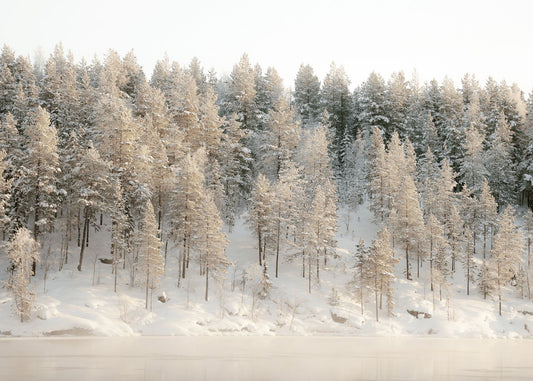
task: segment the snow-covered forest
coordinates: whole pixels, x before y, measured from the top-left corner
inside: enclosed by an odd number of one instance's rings
[[[215,319],[232,322],[230,330],[261,332],[256,322],[268,321],[266,331],[319,332],[330,324],[363,330],[366,322],[388,324],[388,332],[422,332],[436,329],[431,324],[402,331],[394,324],[406,326],[417,318],[441,319],[449,324],[504,319],[514,324],[519,335],[528,335],[533,325],[531,246],[533,229],[533,94],[526,99],[520,87],[489,79],[483,84],[467,73],[459,85],[448,79],[423,83],[400,72],[385,78],[373,71],[363,83],[353,85],[342,67],[333,63],[322,81],[309,65],[301,65],[294,83],[285,85],[274,67],[263,68],[243,55],[230,74],[220,76],[195,58],[189,63],[177,63],[164,56],[151,74],[143,72],[133,51],[122,57],[112,49],[102,60],[77,61],[59,45],[45,62],[32,62],[4,45],[0,56],[0,228],[2,232],[0,310],[5,318],[0,333],[21,322],[86,315],[73,309],[77,299],[91,310],[112,299],[121,313],[105,311],[106,318],[119,320],[140,332],[194,332]],[[138,328],[160,321],[164,315],[166,330]],[[171,322],[194,321],[190,330],[176,328]],[[71,304],[68,314],[59,306],[67,295]],[[380,332],[375,324],[369,332]]]

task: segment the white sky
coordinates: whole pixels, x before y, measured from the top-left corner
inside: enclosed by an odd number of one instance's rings
[[[95,53],[101,57],[111,48],[123,54],[132,49],[149,77],[155,63],[167,53],[170,59],[185,65],[196,55],[206,69],[214,67],[218,74],[229,73],[244,51],[248,52],[252,62],[260,64],[264,70],[273,65],[284,79],[286,86],[293,86],[293,80],[301,63],[309,63],[322,80],[332,61],[344,66],[353,84],[360,84],[373,69],[387,78],[392,72],[403,70],[409,79],[415,67],[422,82],[434,77],[440,81],[446,74],[455,80],[458,87],[464,72],[474,73],[483,84],[488,75],[508,83],[517,82],[527,94],[533,89],[533,23],[531,19],[533,2],[528,0],[452,0],[444,1],[422,0],[331,0],[327,1],[303,0],[232,0],[228,1],[206,0],[175,1],[53,0],[3,0],[0,4],[0,44],[8,44],[17,54],[32,55],[40,48],[47,56],[57,42],[62,42],[65,50],[72,50],[77,61],[83,56],[90,62]]]

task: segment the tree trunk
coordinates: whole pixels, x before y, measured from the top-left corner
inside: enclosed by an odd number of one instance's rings
[[[409,271],[409,245],[407,242],[406,247],[406,276],[409,281],[411,279]]]
[[[146,294],[145,309],[148,309],[148,305],[149,287],[149,278],[150,274],[149,267],[147,271],[146,286]]]
[[[316,266],[317,274],[317,282],[321,281],[320,280],[320,264],[319,251],[317,250]]]
[[[305,280],[306,275],[305,274],[305,251],[302,251],[302,276]]]
[[[187,239],[187,235],[185,235],[183,243],[182,261],[181,268],[181,277],[184,278],[185,278],[186,272],[186,265],[185,267],[186,261],[186,257]]]
[[[77,246],[80,247],[81,243],[81,213],[80,208],[78,205],[77,214]]]
[[[208,301],[208,295],[209,277],[209,268],[206,263],[206,268],[205,272],[206,282],[205,301]]]
[[[470,260],[471,259],[467,258],[467,295],[469,295],[469,291],[470,277]]]
[[[262,235],[261,230],[258,225],[258,247],[259,261],[259,265],[262,266]]]
[[[309,256],[308,261],[308,272],[309,284],[308,286],[309,290],[310,295],[311,293],[311,277],[312,279],[311,270],[311,259]]]
[[[280,218],[280,212],[278,212],[277,232],[276,254],[276,268],[275,275],[277,279],[278,277],[279,258],[280,244],[280,237],[281,231],[280,233],[281,225],[279,220]]]
[[[376,321],[379,322],[379,316],[378,299],[378,291],[377,286],[376,284],[375,291],[375,307],[376,317]]]
[[[88,215],[88,207],[84,207],[84,215],[83,230],[81,246],[80,252],[79,263],[76,270],[81,271],[86,244],[85,244],[88,233],[88,220],[89,222]]]

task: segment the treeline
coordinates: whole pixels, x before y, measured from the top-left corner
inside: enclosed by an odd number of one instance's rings
[[[58,45],[44,65],[34,65],[5,46],[0,55],[0,141],[2,178],[0,182],[0,221],[5,240],[10,238],[11,278],[36,271],[36,259],[21,261],[18,241],[45,242],[50,232],[61,236],[59,268],[72,259],[73,245],[80,254],[75,259],[82,271],[84,252],[90,241],[90,230],[98,230],[107,219],[111,237],[109,251],[116,282],[118,271],[129,271],[131,284],[142,282],[147,291],[158,286],[169,241],[179,246],[179,282],[187,276],[190,263],[197,262],[206,281],[206,300],[210,279],[221,280],[228,263],[224,249],[228,243],[222,225],[232,227],[243,210],[257,239],[258,263],[266,269],[267,258],[274,258],[276,277],[280,272],[280,258],[300,261],[311,292],[313,280],[319,281],[321,265],[334,255],[337,201],[355,207],[368,197],[378,223],[388,226],[393,243],[405,249],[407,278],[412,278],[409,255],[429,261],[439,283],[446,279],[444,252],[452,256],[452,272],[470,233],[474,243],[483,234],[485,254],[487,237],[496,240],[495,204],[490,204],[490,216],[482,220],[474,204],[491,194],[498,205],[516,204],[519,194],[531,191],[531,100],[526,103],[519,88],[490,80],[482,88],[473,76],[465,76],[460,90],[449,80],[421,85],[414,79],[407,81],[402,73],[394,74],[387,82],[375,72],[351,93],[349,80],[342,67],[333,65],[321,84],[310,66],[301,65],[291,94],[273,67],[264,71],[244,54],[229,76],[220,78],[212,71],[206,73],[196,58],[186,67],[165,58],[157,63],[149,81],[132,52],[121,57],[113,50],[101,61],[77,62]],[[390,267],[373,266],[381,288],[392,300]],[[439,235],[444,235],[450,247],[436,249]],[[386,246],[387,231],[373,247]],[[428,226],[432,226],[434,237],[426,241]],[[452,220],[458,216],[464,223],[453,226]],[[486,283],[486,294],[495,287]],[[32,270],[19,270],[30,263]]]

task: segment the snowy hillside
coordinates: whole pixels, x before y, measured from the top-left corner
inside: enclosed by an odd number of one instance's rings
[[[345,211],[339,211],[338,258],[330,261],[322,274],[319,284],[313,284],[312,293],[308,293],[308,280],[301,277],[301,264],[281,261],[279,279],[274,277],[273,257],[268,257],[270,279],[273,286],[270,296],[264,300],[252,297],[254,285],[261,276],[261,268],[257,265],[255,239],[240,219],[233,232],[228,234],[230,242],[227,252],[230,263],[223,285],[211,289],[209,302],[204,301],[205,277],[198,275],[198,264],[192,264],[189,277],[177,288],[177,257],[175,248],[168,248],[166,274],[159,288],[154,291],[152,312],[144,308],[144,287],[130,287],[128,270],[120,270],[117,293],[113,293],[113,278],[110,265],[102,263],[95,258],[105,258],[109,248],[107,228],[93,234],[86,255],[85,265],[81,273],[76,268],[79,253],[75,249],[71,251],[68,263],[60,273],[56,263],[47,263],[43,258],[31,285],[37,290],[35,309],[29,322],[21,323],[13,313],[13,298],[6,288],[0,289],[0,333],[5,336],[80,335],[287,335],[431,335],[450,337],[530,337],[533,326],[533,304],[519,297],[519,290],[511,286],[505,290],[503,315],[499,317],[497,300],[483,299],[476,286],[467,297],[462,269],[458,269],[451,282],[451,298],[439,301],[439,292],[435,292],[435,308],[429,287],[428,264],[424,263],[419,277],[408,282],[403,274],[406,262],[400,261],[395,270],[398,279],[394,285],[395,305],[393,318],[388,318],[384,312],[378,323],[375,319],[373,294],[365,294],[365,309],[362,315],[358,294],[348,291],[347,284],[353,277],[354,249],[361,236],[369,243],[376,233],[376,227],[370,223],[370,212],[363,206],[356,213],[351,213],[348,225]],[[242,291],[242,268],[250,269],[249,280]],[[59,251],[60,241],[55,240],[50,249],[50,258],[57,258],[53,251]],[[414,317],[408,310],[429,313],[432,318]],[[44,266],[49,266],[45,291]],[[161,295],[167,296],[166,304],[156,300]],[[7,268],[7,262],[3,256],[1,267]],[[2,279],[6,281],[7,273],[3,272]],[[332,298],[334,288],[338,298]]]

